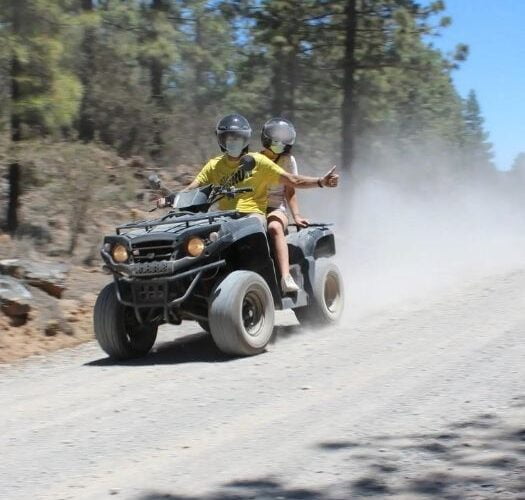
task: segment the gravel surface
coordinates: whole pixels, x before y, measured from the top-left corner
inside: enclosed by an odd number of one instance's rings
[[[208,337],[193,324],[164,328],[153,353],[140,361],[115,364],[108,361],[95,343],[0,367],[0,498],[5,499],[198,499],[348,499],[364,496],[383,498],[525,498],[525,270],[489,277],[369,315],[351,315],[339,328],[325,331],[301,331],[290,313],[279,313],[276,341],[264,355],[233,360],[220,354]]]

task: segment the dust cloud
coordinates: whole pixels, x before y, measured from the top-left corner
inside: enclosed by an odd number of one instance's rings
[[[412,307],[431,293],[460,286],[489,275],[503,273],[525,267],[525,205],[512,185],[500,178],[506,175],[497,173],[483,180],[443,183],[430,181],[415,187],[380,178],[344,179],[336,195],[319,190],[300,194],[301,209],[313,221],[336,222],[337,261],[344,275],[347,299],[346,312],[349,317],[372,313],[387,306],[395,305]]]

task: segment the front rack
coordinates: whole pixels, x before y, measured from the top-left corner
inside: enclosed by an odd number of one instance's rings
[[[186,223],[188,228],[192,222],[204,220],[208,220],[211,225],[217,218],[224,217],[238,218],[242,215],[236,211],[223,211],[221,212],[216,212],[196,214],[189,215],[186,213],[171,212],[165,216],[156,219],[139,221],[118,226],[116,229],[116,234],[120,235],[123,230],[138,229],[144,228],[144,229],[148,230],[154,227],[164,225],[169,225],[181,223]]]

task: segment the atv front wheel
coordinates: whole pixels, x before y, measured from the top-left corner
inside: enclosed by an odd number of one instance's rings
[[[294,312],[301,325],[318,327],[329,326],[337,323],[342,315],[344,304],[344,291],[343,280],[338,267],[327,259],[322,258],[316,261],[312,286],[309,299],[309,305],[294,309]]]
[[[112,282],[102,289],[97,299],[94,309],[94,326],[95,336],[102,349],[112,358],[118,360],[124,360],[144,356],[149,352],[156,339],[158,326],[149,324],[140,325],[137,320],[132,309],[121,304],[117,299],[115,286]]]
[[[225,353],[244,356],[257,354],[263,351],[270,340],[273,332],[274,320],[274,304],[271,292],[266,282],[259,274],[249,271],[234,271],[225,278],[213,291],[209,309],[209,321],[211,334],[218,348]]]

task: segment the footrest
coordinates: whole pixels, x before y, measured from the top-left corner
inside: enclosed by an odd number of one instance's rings
[[[290,309],[298,307],[306,306],[308,302],[308,296],[306,292],[301,289],[296,293],[288,294],[282,298],[282,309]]]

